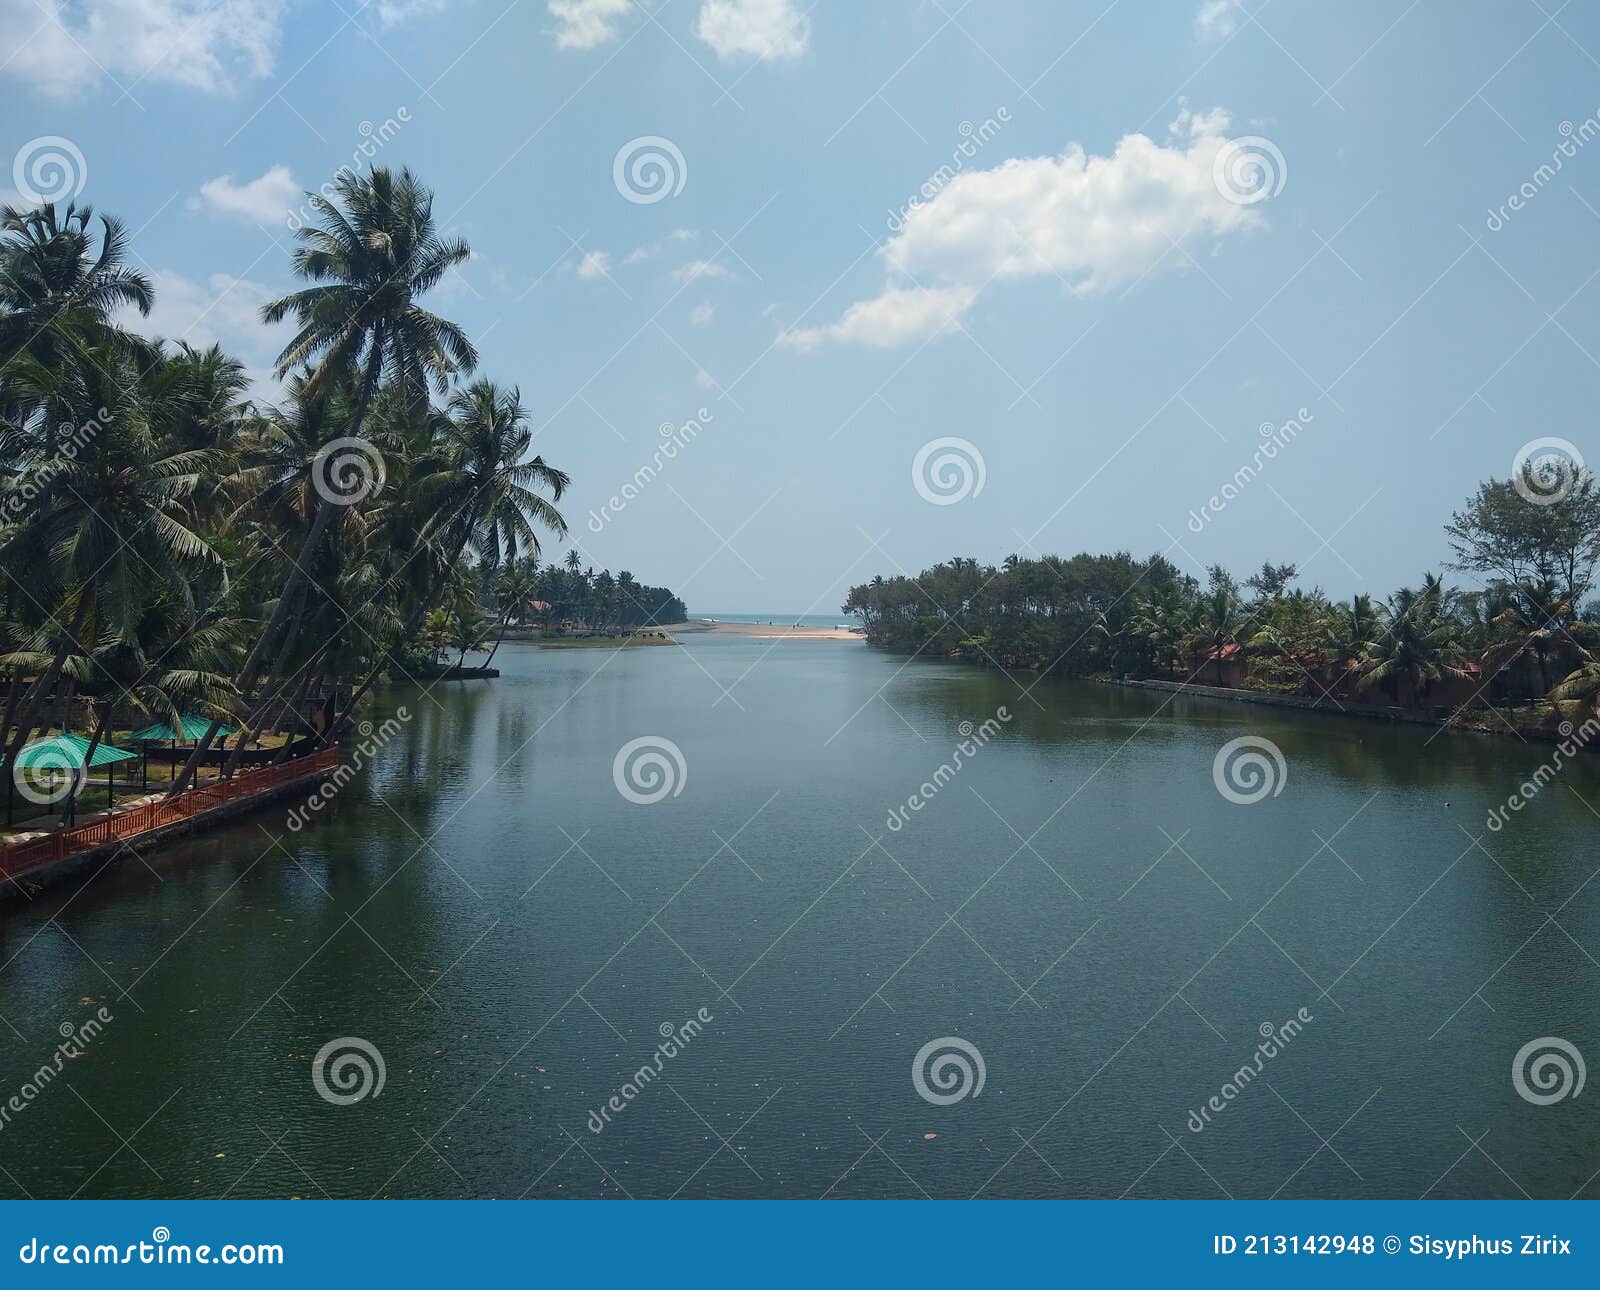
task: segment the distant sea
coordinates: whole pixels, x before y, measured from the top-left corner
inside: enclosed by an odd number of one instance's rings
[[[714,612],[694,610],[689,613],[690,619],[714,619],[721,622],[734,623],[789,625],[799,624],[810,627],[832,627],[840,625],[859,626],[859,619],[852,615],[842,613],[824,614],[813,613],[803,614]]]

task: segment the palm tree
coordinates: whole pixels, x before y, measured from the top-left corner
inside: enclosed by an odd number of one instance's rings
[[[421,633],[422,641],[428,652],[430,661],[437,664],[442,662],[453,635],[453,621],[449,611],[443,608],[434,608],[427,613]]]
[[[69,204],[63,212],[52,202],[25,213],[9,206],[0,210],[0,348],[0,367],[24,352],[50,367],[72,352],[83,355],[110,345],[117,348],[142,344],[110,320],[116,312],[130,307],[147,316],[155,299],[150,281],[142,272],[125,266],[126,232],[119,220],[102,215],[98,253],[88,227],[94,211]]]
[[[309,199],[321,222],[296,231],[302,244],[292,256],[296,273],[316,284],[265,304],[261,316],[269,325],[293,316],[299,327],[276,362],[280,378],[304,364],[316,363],[299,394],[303,400],[319,405],[354,388],[353,411],[341,437],[359,441],[369,409],[385,374],[407,399],[423,402],[430,382],[442,392],[452,375],[475,367],[477,353],[459,326],[423,309],[416,300],[471,254],[463,240],[441,238],[433,221],[431,193],[406,169],[396,178],[387,168],[374,168],[368,176],[343,173],[335,182],[336,201],[315,194]],[[239,690],[249,694],[306,588],[307,569],[339,507],[324,500],[314,507],[312,522],[273,613],[239,675]],[[220,724],[214,721],[174,785],[174,793],[186,787]]]
[[[28,576],[35,605],[61,607],[38,622],[29,648],[50,660],[15,714],[5,758],[10,765],[27,739],[42,703],[53,691],[70,655],[91,653],[79,642],[129,633],[149,597],[160,589],[186,609],[194,607],[194,585],[205,567],[220,568],[220,558],[208,541],[191,527],[189,500],[202,474],[216,472],[223,463],[213,450],[172,451],[155,433],[132,356],[125,351],[106,350],[93,363],[67,359],[48,372],[29,355],[16,359],[6,385],[37,411],[16,438],[27,446],[24,469],[13,487],[32,491],[33,499],[23,519],[0,541],[0,561]]]
[[[1205,648],[1215,665],[1218,685],[1223,683],[1223,649],[1230,644],[1239,645],[1242,653],[1243,647],[1239,638],[1246,630],[1249,624],[1236,593],[1226,585],[1218,585],[1198,602],[1192,621],[1192,640]]]
[[[1531,658],[1535,663],[1542,695],[1551,690],[1550,661],[1561,654],[1576,655],[1582,652],[1567,628],[1574,616],[1574,607],[1569,598],[1558,591],[1553,581],[1539,583],[1526,582],[1507,588],[1507,604],[1489,621],[1498,638],[1485,654],[1485,668],[1492,673],[1498,673],[1519,660]]]
[[[443,447],[446,467],[434,481],[454,539],[452,559],[471,544],[491,571],[525,553],[537,558],[541,550],[535,524],[549,530],[558,537],[566,537],[567,525],[552,503],[533,490],[544,486],[558,502],[571,481],[568,475],[544,462],[542,456],[527,457],[533,436],[517,387],[503,388],[481,379],[452,397]]]
[[[500,576],[496,586],[496,597],[500,611],[498,633],[484,665],[489,668],[504,637],[505,631],[513,614],[526,612],[530,603],[535,598],[537,558],[531,557],[507,568]]]
[[[1192,611],[1180,589],[1173,583],[1159,585],[1139,601],[1127,625],[1127,631],[1149,638],[1154,662],[1163,670],[1176,671],[1178,657],[1184,640],[1192,631]]]
[[[457,667],[464,667],[466,653],[481,650],[487,637],[487,626],[481,612],[473,602],[458,606],[450,615],[451,627],[451,642],[458,651]]]
[[[1460,625],[1450,611],[1449,596],[1438,579],[1426,575],[1421,590],[1402,588],[1387,602],[1382,615],[1384,631],[1363,650],[1364,657],[1356,673],[1357,689],[1366,690],[1380,687],[1388,690],[1399,705],[1415,707],[1433,682],[1450,677],[1470,677],[1470,672],[1460,664],[1462,645]]]

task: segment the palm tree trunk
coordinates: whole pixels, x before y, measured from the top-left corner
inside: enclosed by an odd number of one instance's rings
[[[274,691],[261,702],[240,731],[234,748],[225,760],[219,773],[222,778],[231,778],[241,760],[247,740],[256,737],[259,724],[264,721],[271,706],[294,684],[296,677],[284,677],[290,654],[300,635],[303,618],[299,611],[305,602],[306,586],[303,582],[295,609],[290,616],[294,625],[285,631],[283,642],[267,674],[269,678],[282,677]],[[325,651],[319,651],[315,657],[320,658]]]
[[[307,578],[303,568],[322,540],[333,517],[334,507],[324,503],[317,507],[313,524],[267,628],[258,640],[240,673],[237,687],[241,695],[248,695],[254,692],[263,661],[285,627],[292,603],[301,591]],[[174,781],[169,796],[185,791],[193,780],[202,759],[216,737],[222,723],[220,718],[214,718],[202,739],[197,741],[181,773]]]
[[[309,576],[305,571],[311,557],[319,547],[338,508],[319,499],[312,525],[266,630],[257,642],[240,674],[238,687],[242,695],[253,692],[261,664],[287,624],[291,605],[304,592]],[[349,437],[358,438],[380,375],[384,350],[381,332],[374,339],[362,383],[360,395],[349,428]],[[216,718],[196,745],[181,774],[175,779],[168,796],[183,792],[193,780],[201,759],[215,738],[221,722]]]
[[[494,657],[504,637],[509,621],[509,609],[502,614],[499,632],[483,666],[486,670],[492,663]]]
[[[7,698],[3,714],[0,718],[0,739],[10,730],[11,723],[24,690],[20,669],[12,672],[8,686]]]
[[[316,673],[316,667],[325,655],[325,650],[313,659],[313,665],[303,669],[303,677],[299,688],[290,704],[288,719],[291,723],[286,731],[285,743],[273,760],[274,764],[287,760],[294,743],[297,730],[302,723],[301,709]],[[310,722],[303,722],[309,727]]]

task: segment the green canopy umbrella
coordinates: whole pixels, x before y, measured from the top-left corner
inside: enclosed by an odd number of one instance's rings
[[[181,739],[197,740],[202,737],[210,727],[210,719],[181,713],[176,730],[172,725],[164,723],[153,724],[128,736],[133,741],[173,741]],[[222,737],[235,733],[235,728],[220,726],[217,734]]]
[[[71,771],[75,775],[104,766],[107,770],[108,804],[114,804],[114,781],[112,768],[116,763],[138,759],[138,755],[100,742],[90,757],[91,740],[79,735],[64,733],[33,741],[22,748],[17,755],[16,769],[20,771],[34,770]],[[8,818],[13,777],[8,773]]]
[[[168,723],[156,723],[129,735],[129,741],[140,743],[164,742],[175,743],[181,740],[199,741],[210,727],[210,719],[190,714],[180,714],[176,729]],[[223,725],[218,727],[218,736],[223,739],[236,732],[235,728]],[[148,787],[148,751],[146,748],[142,777],[144,785]]]
[[[92,758],[87,757],[91,742],[88,738],[74,734],[61,734],[32,741],[20,750],[17,763],[20,768],[69,769],[96,768],[127,760],[136,760],[138,755],[101,742],[94,750]]]

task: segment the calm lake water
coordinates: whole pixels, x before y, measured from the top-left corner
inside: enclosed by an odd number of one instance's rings
[[[51,1061],[60,1033],[106,1009],[112,1019],[56,1077],[0,1120],[0,1196],[819,1196],[1484,1197],[1600,1195],[1600,1093],[1534,1106],[1513,1087],[1513,1058],[1528,1040],[1553,1036],[1600,1057],[1599,760],[1567,768],[1498,834],[1484,820],[1549,753],[1539,746],[1067,682],[1020,686],[985,670],[882,655],[855,641],[771,641],[700,635],[679,648],[547,651],[507,644],[500,681],[389,693],[379,714],[411,714],[364,772],[298,833],[279,809],[5,914],[0,927],[0,1106]],[[1242,735],[1270,739],[1286,760],[1279,794],[1245,806],[1225,799],[1212,778],[1217,750]],[[384,1059],[382,1093],[337,1106],[314,1091],[315,1055],[336,1038],[368,1041]],[[982,1092],[939,1106],[918,1094],[912,1063],[928,1042],[956,1038],[982,1055]],[[677,787],[650,805],[627,800],[613,776],[618,750],[645,736],[676,746],[622,782],[635,797]],[[949,778],[933,779],[963,738],[1004,705],[1011,718]],[[709,1018],[653,1075],[662,1029]],[[1264,1025],[1279,1027],[1305,1013],[1273,1058],[1257,1058]],[[926,801],[897,832],[885,820],[914,793]]]

